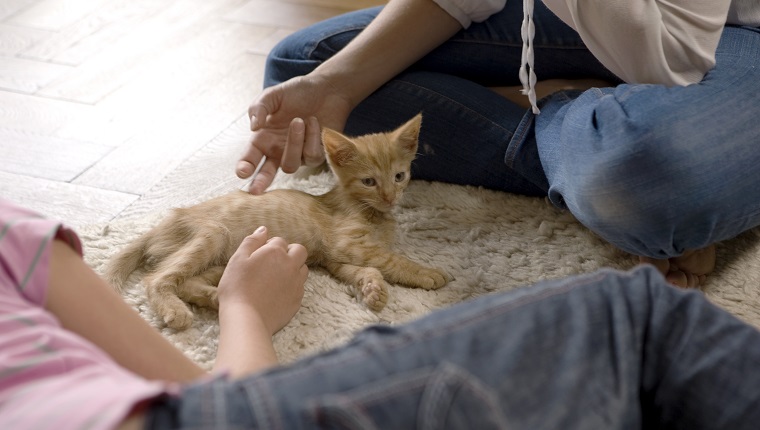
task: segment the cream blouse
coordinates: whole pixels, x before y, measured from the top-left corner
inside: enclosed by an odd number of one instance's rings
[[[633,83],[656,83],[668,85],[686,85],[699,82],[715,63],[715,53],[724,24],[760,26],[760,1],[752,0],[543,0],[545,5],[566,23],[577,31],[586,45],[602,64],[626,82]],[[442,8],[456,19],[466,28],[473,22],[481,22],[504,7],[506,0],[433,0]],[[521,80],[537,114],[533,86],[536,80],[532,66],[532,22],[533,0],[523,0],[525,12],[523,27],[524,52]]]

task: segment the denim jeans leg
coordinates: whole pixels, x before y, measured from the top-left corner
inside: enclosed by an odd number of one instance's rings
[[[533,169],[524,169],[523,174],[518,174],[506,165],[505,155],[518,123],[526,111],[485,87],[468,80],[447,74],[422,71],[408,71],[398,76],[371,95],[351,113],[344,132],[353,135],[378,132],[393,129],[419,112],[424,113],[419,140],[418,155],[412,166],[412,178],[417,179],[483,187],[526,195],[539,196],[546,195],[547,184],[535,150],[531,161]]]
[[[614,88],[594,89],[581,93],[557,93],[541,104],[542,113],[535,118],[539,154],[550,185],[549,197],[556,205],[567,207],[583,224],[620,248],[634,254],[658,258],[668,258],[727,239],[760,224],[760,176],[756,173],[760,160],[759,94],[760,90],[760,34],[757,29],[726,27],[716,54],[717,64],[699,84],[669,88],[659,85],[620,85]]]
[[[375,7],[347,13],[319,22],[292,34],[281,41],[270,51],[267,60],[263,85],[265,88],[298,76],[302,76],[309,73],[344,47],[370,23],[383,7]]]
[[[398,428],[554,429],[597,429],[681,428],[688,429],[755,429],[760,416],[760,371],[760,332],[710,303],[701,293],[673,288],[650,266],[624,273],[609,270],[471,300],[405,325],[370,327],[343,347],[234,382],[215,381],[187,389],[173,416],[193,428],[256,428],[279,429],[334,428],[364,430]]]
[[[490,91],[487,86],[519,85],[518,73],[522,48],[520,29],[522,18],[522,4],[509,1],[505,9],[481,23],[476,23],[456,35],[372,94],[356,108],[348,119],[345,132],[355,135],[390,130],[419,112],[424,112],[420,156],[412,168],[413,178],[484,187],[527,195],[545,195],[548,188],[531,130],[518,129],[526,110]],[[336,53],[358,34],[382,9],[374,8],[335,17],[298,32],[282,41],[269,55],[265,82],[267,86],[309,72]],[[535,11],[536,33],[536,65],[543,79],[585,77],[613,80],[617,79],[596,61],[575,32],[539,3]],[[521,168],[519,174],[513,169],[517,165]]]
[[[410,69],[452,75],[486,86],[520,85],[518,75],[523,45],[521,33],[522,15],[522,5],[518,2],[507,2],[504,9],[480,23],[474,23],[454,36],[414,64]],[[316,23],[285,38],[272,49],[267,59],[264,88],[294,77],[307,74],[343,48],[375,18],[383,7],[377,7],[347,13]],[[535,66],[540,79],[565,78],[594,78],[613,81],[619,80],[599,63],[586,47],[576,32],[561,21],[541,3],[536,3],[534,12],[535,34],[534,40],[535,54]]]

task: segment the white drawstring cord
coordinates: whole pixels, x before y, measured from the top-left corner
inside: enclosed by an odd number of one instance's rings
[[[527,95],[534,114],[540,113],[536,103],[536,98],[535,87],[537,79],[534,70],[534,63],[533,40],[535,33],[535,26],[532,18],[534,5],[534,0],[523,0],[523,5],[524,15],[521,30],[523,42],[521,64],[519,72],[519,77],[523,87],[522,94]]]

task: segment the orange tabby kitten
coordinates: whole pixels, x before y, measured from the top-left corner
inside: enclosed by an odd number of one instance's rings
[[[374,311],[380,311],[387,302],[388,282],[426,289],[440,289],[450,277],[439,269],[425,267],[391,251],[396,225],[391,210],[409,183],[411,162],[416,156],[422,115],[418,115],[394,131],[349,138],[334,130],[323,129],[322,138],[327,159],[337,179],[335,187],[326,194],[315,196],[296,190],[274,190],[256,197],[240,190],[187,208],[175,209],[169,217],[117,254],[108,264],[105,277],[117,288],[121,288],[130,274],[140,266],[147,266],[149,272],[143,279],[149,303],[170,327],[180,329],[188,328],[194,316],[185,302],[217,309],[216,287],[226,263],[244,238],[261,225],[266,225],[270,236],[282,236],[289,242],[303,244],[308,252],[307,264],[322,266],[338,279],[349,284],[357,298]]]

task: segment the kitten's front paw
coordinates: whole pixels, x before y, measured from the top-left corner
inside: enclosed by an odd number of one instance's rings
[[[434,268],[424,268],[418,272],[418,287],[429,290],[441,288],[453,278],[448,274],[442,270]]]
[[[361,294],[360,298],[365,305],[371,310],[375,312],[381,311],[386,305],[388,298],[388,287],[384,280],[380,279],[366,279],[361,282],[359,286]]]

